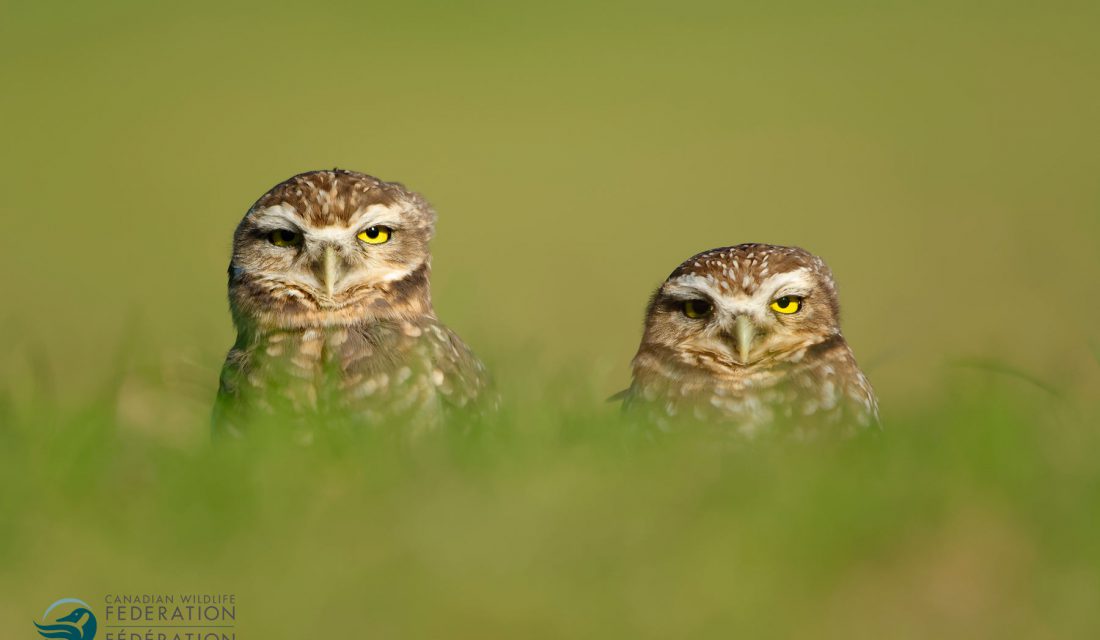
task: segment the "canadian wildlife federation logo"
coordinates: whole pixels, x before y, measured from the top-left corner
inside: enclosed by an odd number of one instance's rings
[[[97,620],[89,605],[81,600],[73,598],[63,598],[55,602],[48,607],[42,617],[42,623],[34,623],[41,637],[50,639],[73,640],[94,640],[97,630]]]

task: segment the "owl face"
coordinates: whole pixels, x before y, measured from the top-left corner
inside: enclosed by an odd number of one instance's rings
[[[802,249],[758,244],[746,244],[708,251],[692,257],[680,265],[654,294],[648,310],[643,344],[656,345],[680,354],[683,361],[691,362],[720,374],[795,358],[808,347],[839,334],[837,294],[832,275],[823,261]]]
[[[344,171],[321,171],[299,175],[273,188],[254,204],[236,230],[230,269],[230,300],[238,322],[287,328],[350,323],[374,316],[418,315],[431,310],[427,287],[430,265],[429,242],[433,234],[435,213],[420,196],[395,183],[387,183],[367,175]]]

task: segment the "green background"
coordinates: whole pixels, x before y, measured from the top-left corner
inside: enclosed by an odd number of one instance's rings
[[[30,618],[58,597],[120,592],[204,590],[239,593],[242,637],[299,637],[362,628],[375,637],[716,637],[735,628],[759,636],[1056,637],[1097,631],[1100,464],[1096,463],[1100,287],[1100,8],[1090,2],[578,3],[29,3],[0,3],[0,173],[3,177],[0,452],[0,636],[31,637]],[[504,440],[407,464],[371,450],[301,454],[276,448],[243,460],[208,449],[206,420],[222,358],[233,337],[224,294],[231,230],[256,197],[291,174],[335,165],[406,183],[439,210],[433,290],[438,313],[485,359],[511,399]],[[840,283],[845,333],[879,393],[888,427],[879,445],[706,454],[682,443],[626,455],[606,436],[615,415],[601,400],[626,385],[647,296],[680,261],[699,250],[749,241],[800,245],[826,258]]]

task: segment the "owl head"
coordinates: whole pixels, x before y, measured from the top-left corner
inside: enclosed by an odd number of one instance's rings
[[[429,289],[430,261],[429,243],[434,231],[435,213],[423,198],[400,185],[348,170],[307,172],[293,177],[269,190],[250,208],[235,231],[229,273],[229,297],[237,327],[260,326],[289,329],[355,323],[371,317],[410,317],[432,312]]]
[[[649,304],[642,348],[656,348],[679,356],[678,360],[719,374],[798,358],[808,347],[840,334],[837,292],[831,272],[821,259],[799,248],[759,244],[744,244],[710,250],[693,256],[681,264],[656,291]]]

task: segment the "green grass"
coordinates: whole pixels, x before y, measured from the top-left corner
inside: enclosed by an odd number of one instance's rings
[[[595,384],[557,383],[535,395],[523,381],[506,386],[509,402],[503,415],[475,437],[426,439],[410,449],[366,438],[298,447],[275,435],[221,448],[197,441],[185,446],[119,428],[119,389],[101,402],[71,411],[51,409],[49,401],[22,411],[6,405],[0,436],[1,521],[2,609],[12,625],[36,612],[47,595],[201,590],[237,593],[240,637],[833,637],[1087,637],[1100,629],[1096,576],[1100,570],[1100,469],[1095,400],[1055,396],[1015,377],[963,369],[947,376],[944,399],[907,414],[890,414],[881,436],[811,445],[771,442],[722,447],[687,432],[653,442],[627,436],[614,408],[599,403]],[[207,425],[196,417],[190,428],[203,432]]]

